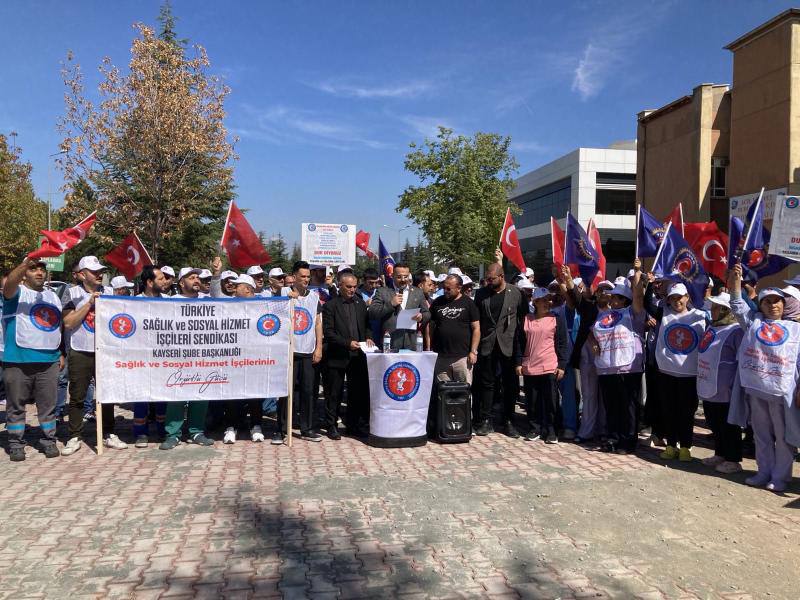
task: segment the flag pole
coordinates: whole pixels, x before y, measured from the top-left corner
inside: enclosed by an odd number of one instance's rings
[[[685,223],[682,206],[682,202],[679,202],[679,210],[681,222],[681,236],[685,238]]]
[[[139,242],[140,246],[144,249],[147,259],[151,265],[155,264],[145,246],[142,242],[135,230],[133,234],[138,242]]]
[[[294,360],[293,356],[294,352],[294,328],[295,300],[290,298],[290,309],[289,348],[288,373],[288,391],[286,407],[287,445],[290,449],[292,447],[293,427],[293,403],[294,379],[293,364]]]
[[[636,237],[635,242],[635,252],[634,261],[639,255],[639,238],[640,216],[641,204],[637,204],[636,221],[636,228],[635,233]]]
[[[660,243],[655,257],[653,262],[653,266],[656,265],[662,251],[665,242],[672,226],[671,219],[667,224],[661,243]]]
[[[225,237],[227,233],[230,216],[234,200],[232,199],[229,204],[229,206],[226,214],[226,218],[224,223],[223,232],[219,245],[220,249],[224,249]]]
[[[759,205],[761,204],[765,189],[766,188],[762,187],[754,209],[753,215],[753,219],[750,219],[750,223],[748,225],[748,229],[747,233],[745,237],[744,248],[746,248],[748,244],[753,227],[753,221],[759,209]],[[763,218],[762,221],[763,224]]]

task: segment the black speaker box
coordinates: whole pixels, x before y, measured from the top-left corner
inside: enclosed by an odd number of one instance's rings
[[[436,412],[435,437],[439,442],[448,443],[460,443],[469,442],[471,438],[471,390],[469,384],[462,382],[443,381],[437,383],[437,393],[435,399],[437,403]]]

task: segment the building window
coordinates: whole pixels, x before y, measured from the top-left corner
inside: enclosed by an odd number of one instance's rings
[[[727,198],[726,189],[726,166],[715,164],[715,160],[712,164],[711,198]]]
[[[550,217],[563,218],[570,207],[571,201],[571,178],[566,178],[526,193],[512,200],[524,211],[519,217],[515,218],[515,225],[519,229],[549,222]]]
[[[596,214],[621,215],[636,215],[636,194],[635,190],[596,189]]]

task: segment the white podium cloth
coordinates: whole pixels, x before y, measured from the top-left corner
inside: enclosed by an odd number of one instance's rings
[[[437,353],[433,352],[411,352],[407,353],[375,353],[366,355],[368,366],[370,394],[370,436],[388,439],[418,438],[426,436],[427,418]]]

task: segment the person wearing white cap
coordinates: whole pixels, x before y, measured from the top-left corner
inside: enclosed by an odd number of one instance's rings
[[[728,417],[731,395],[738,367],[737,353],[743,336],[743,332],[731,311],[730,295],[724,292],[708,298],[712,320],[699,343],[698,354],[697,393],[703,404],[705,418],[714,438],[714,455],[702,460],[703,464],[715,467],[716,471],[727,474],[741,471],[742,449],[742,429],[734,424],[728,423]]]
[[[703,336],[706,326],[706,315],[702,310],[691,307],[687,287],[682,283],[674,282],[667,288],[666,303],[660,308],[659,333],[656,345],[656,359],[660,373],[659,378],[660,400],[663,422],[666,430],[667,446],[660,456],[664,460],[678,459],[685,462],[692,461],[691,449],[693,438],[694,417],[699,403],[697,393],[697,361],[699,341]]]
[[[161,265],[159,269],[163,275],[165,282],[163,296],[171,296],[174,292],[173,286],[175,285],[175,280],[176,274],[174,270],[171,266],[165,265]]]
[[[741,296],[742,266],[736,263],[730,275],[731,308],[744,334],[739,350],[738,381],[741,385],[740,393],[735,387],[732,395],[729,420],[743,426],[747,421],[747,408],[754,435],[758,472],[745,480],[748,485],[763,486],[774,492],[783,492],[791,478],[795,451],[800,442],[800,387],[797,382],[800,375],[800,324],[783,318],[785,293],[777,288],[761,289],[758,295],[758,311],[752,311]]]
[[[78,284],[69,290],[69,299],[64,307],[63,318],[64,329],[69,341],[69,439],[61,454],[70,455],[81,448],[84,425],[84,400],[89,384],[95,376],[95,299],[104,293],[114,294],[110,288],[103,289],[102,276],[106,269],[95,256],[84,256],[78,263]],[[103,408],[103,426],[105,439],[101,442],[108,448],[127,449],[127,444],[123,443],[114,432],[114,408],[112,404],[106,404]]]
[[[6,393],[6,427],[10,460],[16,462],[25,461],[26,404],[31,398],[35,401],[42,438],[39,445],[47,458],[54,458],[60,455],[56,442],[56,422],[55,411],[59,373],[64,363],[60,348],[62,341],[61,323],[62,319],[61,302],[56,294],[45,287],[47,269],[43,259],[26,259],[8,274],[2,291],[3,295],[2,309],[3,319],[0,335],[4,338],[3,361],[3,375]]]
[[[567,338],[567,328],[563,316],[555,314],[551,309],[551,294],[546,288],[535,288],[532,293],[534,311],[527,314],[519,326],[520,360],[521,364],[516,367],[516,374],[524,378],[524,387],[526,399],[529,431],[524,439],[531,441],[538,439],[542,435],[548,444],[558,443],[556,431],[557,401],[556,385],[563,378],[569,354]]]
[[[197,297],[210,297],[210,289],[212,274],[210,270],[206,269],[202,269],[198,275],[200,283],[200,289]]]
[[[127,280],[123,275],[113,277],[110,284],[114,295],[119,295],[126,296],[131,295],[131,291],[134,287],[133,283],[127,281]]]
[[[208,408],[208,401],[193,401],[188,403],[180,402],[168,402],[165,418],[165,438],[158,448],[162,450],[171,450],[179,445],[184,423],[186,420],[188,427],[188,442],[204,446],[213,446],[213,441],[204,434],[205,424]],[[178,301],[185,299],[198,299],[200,290],[200,283],[199,276],[201,269],[189,267],[184,267],[179,270],[178,279],[179,294],[173,295],[172,299]]]
[[[282,296],[294,297],[295,295],[292,290],[284,285],[286,275],[281,267],[272,267],[268,274],[268,285],[259,295],[266,297],[273,297]]]
[[[255,291],[256,295],[260,295],[264,289],[265,285],[265,281],[264,272],[260,265],[255,265],[247,268],[246,274],[252,277],[256,285],[256,289]]]
[[[593,354],[599,385],[605,407],[607,434],[605,450],[613,452],[635,453],[638,439],[638,411],[642,374],[644,370],[644,333],[646,318],[644,307],[644,290],[639,259],[634,262],[635,273],[631,285],[626,281],[618,282],[610,291],[610,301],[607,309],[600,310],[592,327],[588,343]]]
[[[525,272],[525,276],[528,280],[530,283],[535,284],[535,273],[533,269],[529,267],[526,267]]]

